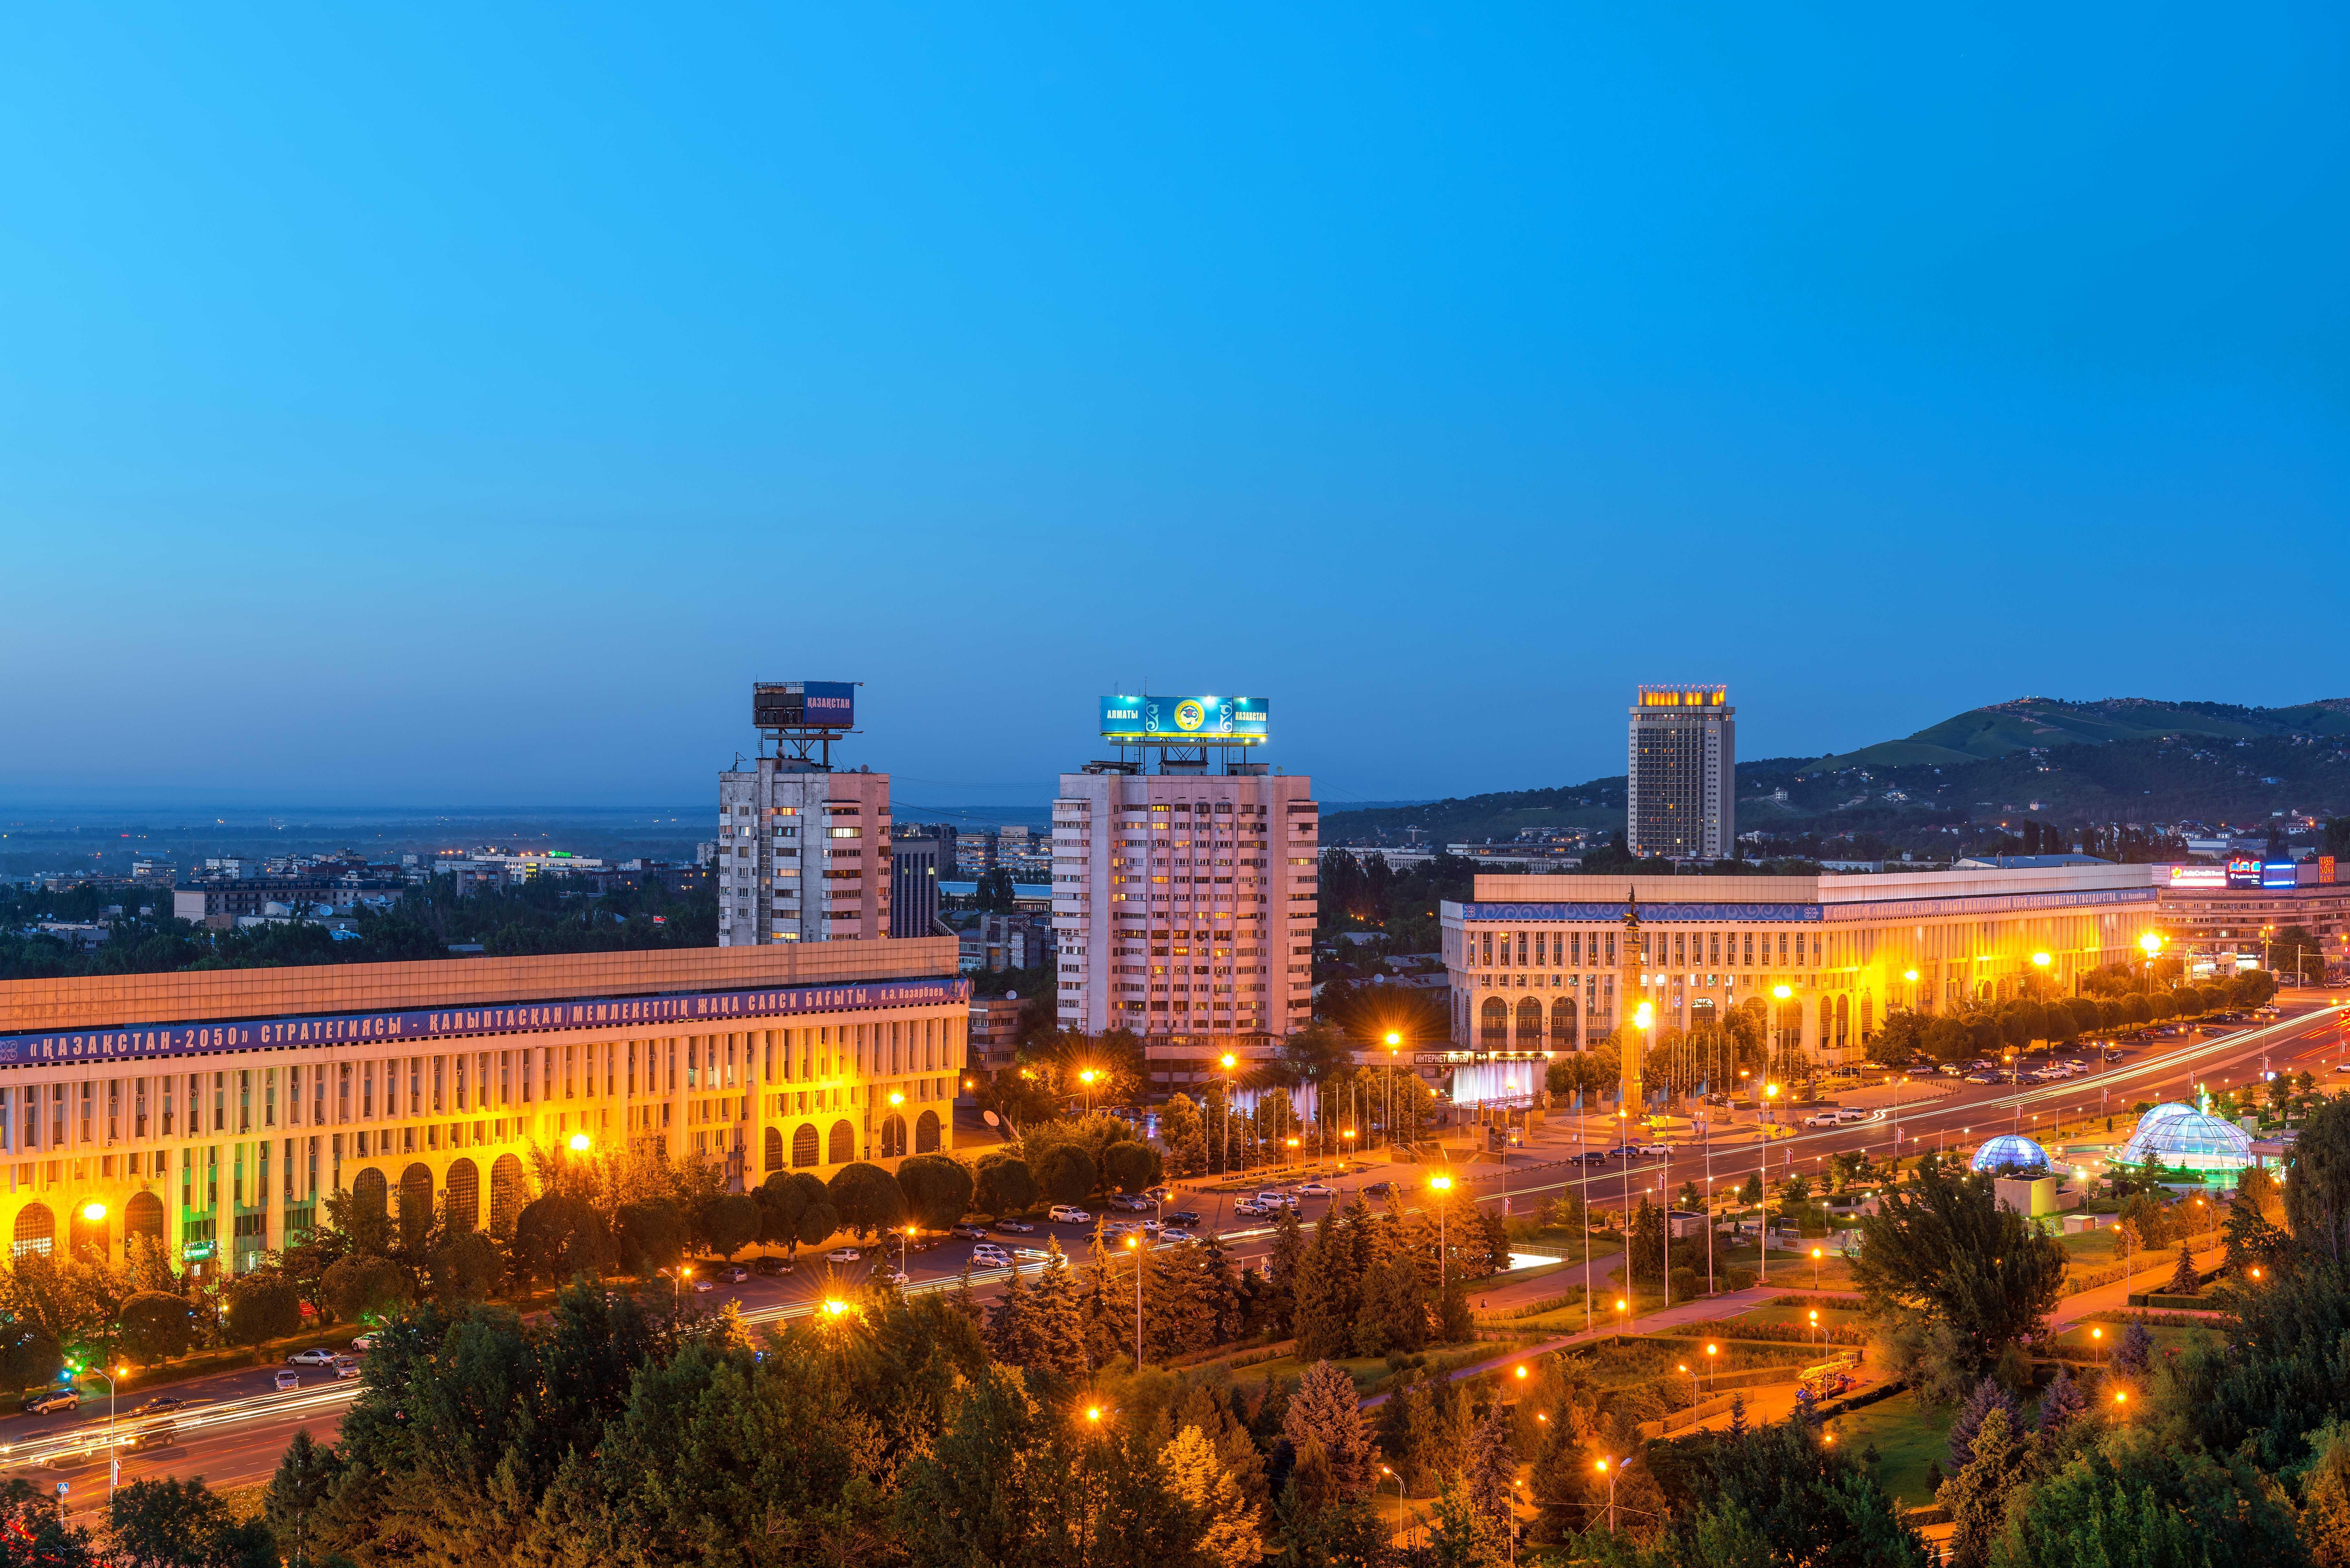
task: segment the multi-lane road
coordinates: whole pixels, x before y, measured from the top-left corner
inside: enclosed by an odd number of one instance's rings
[[[2062,1081],[2023,1085],[1958,1084],[1956,1092],[1904,1105],[1896,1116],[1757,1141],[1750,1126],[1711,1144],[1677,1140],[1670,1154],[1591,1166],[1568,1162],[1572,1146],[1548,1143],[1520,1152],[1508,1163],[1460,1167],[1452,1202],[1518,1208],[1575,1189],[1601,1210],[1704,1177],[1709,1159],[1715,1186],[1740,1180],[1765,1157],[1774,1179],[1789,1169],[1815,1170],[1832,1155],[1860,1149],[1880,1157],[1964,1145],[2013,1127],[2043,1132],[2061,1116],[2070,1140],[2088,1117],[2113,1114],[2118,1137],[2137,1101],[2185,1097],[2195,1084],[2240,1085],[2267,1070],[2314,1073],[2322,1081],[2344,1076],[2343,1004],[2319,992],[2285,1000],[2282,1019],[2141,1044],[2094,1072]],[[273,1368],[221,1375],[127,1397],[112,1431],[126,1441],[137,1428],[128,1410],[161,1391],[190,1402],[172,1415],[173,1446],[137,1454],[113,1448],[105,1401],[88,1401],[74,1415],[0,1418],[0,1462],[47,1490],[65,1480],[74,1506],[104,1500],[110,1453],[121,1452],[120,1477],[201,1474],[216,1486],[238,1485],[267,1476],[297,1426],[329,1439],[358,1385],[336,1380],[330,1368],[302,1368],[300,1388],[278,1391]],[[753,1323],[806,1315],[827,1296],[856,1285],[889,1247],[842,1266],[804,1254],[793,1274],[719,1285],[699,1298],[704,1305],[732,1298]],[[1243,1262],[1262,1262],[1271,1232],[1263,1221],[1235,1219],[1225,1198],[1183,1192],[1169,1207],[1201,1210]],[[967,1262],[971,1243],[948,1243],[905,1259],[913,1292],[951,1289]],[[1035,1234],[1000,1239],[1021,1248],[1041,1249],[1051,1234],[1074,1259],[1087,1255],[1090,1226],[1040,1224]],[[1303,1200],[1308,1221],[1350,1198],[1356,1179],[1341,1181],[1337,1197]],[[992,1296],[1006,1272],[974,1271],[981,1293]]]

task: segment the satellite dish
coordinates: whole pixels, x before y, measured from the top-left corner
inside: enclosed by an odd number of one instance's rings
[[[1007,991],[1005,997],[1006,1000],[1018,1000],[1018,993],[1014,991]]]
[[[992,1110],[983,1110],[983,1118],[986,1125],[992,1127],[999,1127],[1001,1123],[998,1115]]]

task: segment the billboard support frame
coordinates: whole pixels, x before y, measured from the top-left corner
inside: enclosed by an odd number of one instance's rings
[[[788,765],[782,771],[832,772],[829,750],[831,740],[857,732],[854,726],[854,689],[863,682],[754,681],[754,725],[762,734],[761,756],[770,755]],[[767,739],[776,743],[773,754],[764,749]],[[820,710],[815,718],[808,715],[811,703]]]

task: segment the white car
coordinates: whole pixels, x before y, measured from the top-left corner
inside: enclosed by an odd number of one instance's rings
[[[902,1289],[910,1282],[910,1275],[894,1268],[885,1265],[876,1269],[873,1278],[880,1283]]]
[[[291,1391],[298,1389],[300,1386],[298,1373],[289,1370],[282,1370],[276,1374],[275,1386],[277,1391]]]
[[[1087,1224],[1092,1221],[1093,1216],[1087,1211],[1071,1205],[1056,1204],[1048,1210],[1048,1217],[1051,1222],[1058,1224]]]
[[[1305,1197],[1335,1197],[1336,1189],[1329,1185],[1319,1181],[1309,1181],[1301,1185],[1296,1190],[1299,1195]]]
[[[981,1244],[974,1247],[971,1254],[971,1262],[974,1266],[995,1267],[1010,1267],[1012,1262],[1009,1253],[1002,1247],[992,1244]]]
[[[861,1251],[855,1247],[841,1247],[829,1251],[826,1256],[827,1262],[837,1264],[853,1263],[861,1261]]]
[[[330,1366],[336,1361],[338,1353],[328,1347],[314,1347],[291,1354],[286,1358],[287,1364],[295,1366]]]
[[[1864,1122],[1873,1119],[1872,1113],[1866,1110],[1856,1107],[1838,1108],[1835,1117],[1837,1124],[1845,1125]]]
[[[1233,1207],[1235,1215],[1253,1218],[1264,1215],[1268,1210],[1263,1204],[1254,1199],[1243,1199],[1236,1202]]]
[[[1832,1127],[1837,1125],[1838,1119],[1836,1113],[1833,1111],[1823,1111],[1815,1113],[1804,1118],[1803,1125],[1811,1127]]]
[[[1637,1146],[1637,1154],[1647,1157],[1657,1157],[1669,1156],[1671,1151],[1671,1146],[1664,1143],[1648,1143]]]

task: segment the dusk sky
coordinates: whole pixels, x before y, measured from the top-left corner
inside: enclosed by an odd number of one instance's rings
[[[1840,751],[2022,693],[2283,702],[2350,693],[2340,651],[2350,462],[2350,19],[2341,8],[2034,7],[1918,19],[1868,7],[504,6],[71,9],[16,14],[0,56],[0,802],[256,801],[543,805],[706,800],[748,730],[748,683],[789,677],[865,681],[850,759],[895,772],[910,802],[1042,802],[1053,774],[1096,755],[1094,698],[1125,689],[1263,694],[1280,763],[1335,804],[1563,784],[1624,770],[1624,711],[1638,681],[1727,681],[1749,758]]]

